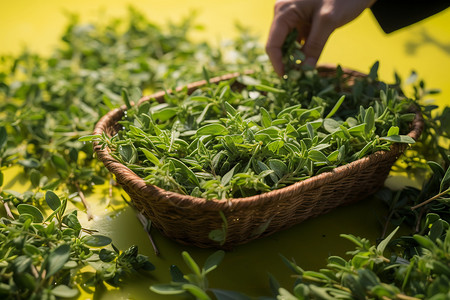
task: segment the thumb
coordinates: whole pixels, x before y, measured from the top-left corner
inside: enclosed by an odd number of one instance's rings
[[[302,50],[305,55],[305,59],[304,64],[310,66],[315,67],[325,45],[334,28],[323,18],[319,16],[314,19],[308,36],[302,49]]]

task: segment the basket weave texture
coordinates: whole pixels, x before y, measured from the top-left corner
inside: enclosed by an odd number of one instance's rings
[[[269,235],[297,224],[305,220],[325,213],[339,206],[348,204],[365,198],[381,188],[392,166],[406,148],[406,144],[393,144],[390,151],[379,151],[366,157],[286,187],[251,197],[230,199],[232,201],[208,200],[171,192],[149,184],[111,156],[108,147],[104,148],[94,143],[94,149],[99,159],[115,177],[117,181],[129,195],[134,205],[141,213],[152,221],[152,225],[168,237],[178,242],[203,248],[216,247],[226,249]],[[106,134],[113,137],[121,128],[117,122],[123,117],[126,107],[122,107],[111,111],[101,118],[95,127],[94,134]],[[209,238],[209,233],[213,230],[222,228],[223,224],[220,211],[227,218],[227,230],[225,242],[221,245]],[[422,131],[424,123],[421,113],[416,110],[416,116],[411,125],[409,136],[417,140]],[[367,75],[353,70],[344,69],[344,73],[348,81]],[[322,76],[334,75],[336,68],[332,66],[322,66],[317,69]],[[154,98],[159,101],[163,101],[164,91],[142,98],[140,102]],[[237,73],[214,78],[209,82],[217,82],[237,77]],[[204,80],[187,85],[189,93],[206,83]]]

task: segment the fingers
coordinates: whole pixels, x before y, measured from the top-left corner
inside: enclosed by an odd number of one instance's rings
[[[266,53],[267,53],[275,71],[280,77],[284,75],[284,66],[282,60],[282,46],[287,36],[290,31],[290,29],[286,23],[280,18],[276,18],[272,24],[266,46]]]
[[[325,6],[319,1],[277,1],[275,8],[275,13],[266,45],[266,51],[276,73],[280,76],[284,76],[284,71],[282,47],[288,34],[295,28],[300,32],[298,38],[300,42],[304,41],[304,45],[302,49],[306,57],[303,63],[310,66],[315,67],[326,42],[333,30],[337,27],[333,12],[333,6]]]
[[[313,67],[315,67],[319,58],[328,39],[331,34],[335,28],[332,24],[334,23],[329,21],[327,17],[320,16],[315,18],[314,17],[311,27],[311,29],[303,47],[302,50],[305,55],[305,59],[304,64]]]

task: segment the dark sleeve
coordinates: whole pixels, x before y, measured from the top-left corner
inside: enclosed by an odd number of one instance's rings
[[[450,0],[377,0],[371,7],[372,12],[385,33],[389,33],[417,22],[437,13],[449,7],[450,5]]]

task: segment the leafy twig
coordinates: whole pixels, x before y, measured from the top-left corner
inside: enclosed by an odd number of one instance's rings
[[[428,204],[444,195],[450,192],[450,188],[440,193],[425,201],[412,207],[411,206],[411,210],[414,210],[418,208]]]

